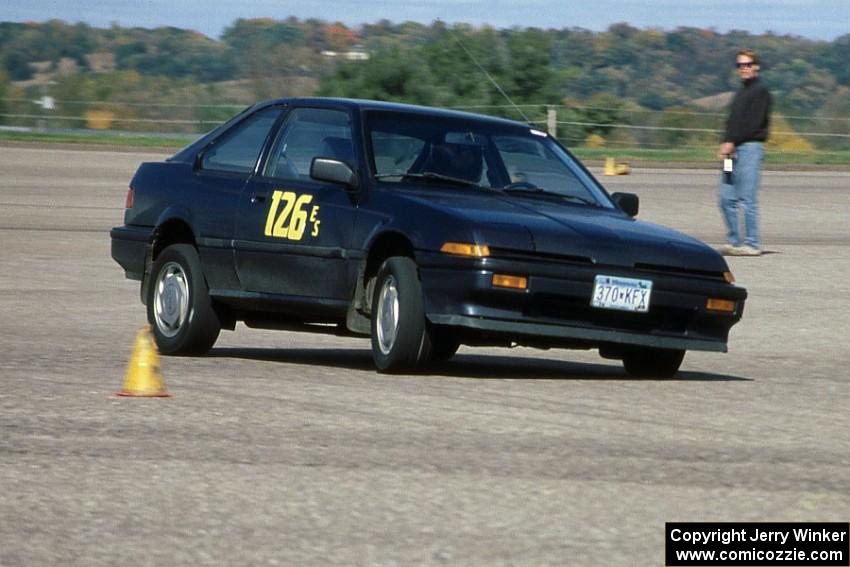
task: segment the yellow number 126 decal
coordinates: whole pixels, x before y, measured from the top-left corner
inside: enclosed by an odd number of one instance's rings
[[[295,240],[302,240],[307,224],[312,224],[312,229],[310,235],[314,237],[318,236],[320,222],[318,218],[319,206],[313,204],[308,215],[308,206],[312,202],[313,196],[308,194],[298,195],[294,192],[275,190],[272,196],[272,200],[267,216],[264,233],[267,236]]]

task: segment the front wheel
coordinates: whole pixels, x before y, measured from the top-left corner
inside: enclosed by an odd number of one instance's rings
[[[665,349],[648,347],[635,347],[623,352],[623,364],[626,371],[633,376],[644,377],[670,378],[676,374],[683,360],[685,354],[684,350]]]
[[[391,257],[384,262],[378,271],[371,309],[371,342],[374,363],[380,372],[395,372],[412,369],[430,356],[430,342],[424,314],[424,306],[421,287],[415,262],[407,257]]]
[[[221,324],[212,304],[197,252],[193,246],[186,244],[176,244],[166,247],[152,265],[150,276],[151,282],[148,287],[147,314],[158,349],[165,354],[203,354],[209,351],[220,333]]]

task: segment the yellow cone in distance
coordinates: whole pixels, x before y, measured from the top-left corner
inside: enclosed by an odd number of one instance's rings
[[[138,332],[132,354],[130,358],[122,391],[115,393],[119,396],[148,397],[167,397],[171,396],[166,392],[160,370],[158,351],[150,331],[150,326],[146,325]]]
[[[607,157],[605,161],[604,171],[604,175],[609,176],[622,175],[626,175],[630,174],[631,169],[628,163],[617,164],[613,157]]]

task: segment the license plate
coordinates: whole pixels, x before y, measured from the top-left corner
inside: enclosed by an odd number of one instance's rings
[[[591,302],[592,307],[608,309],[613,309],[634,312],[645,312],[649,310],[652,282],[647,280],[600,275],[596,275]]]

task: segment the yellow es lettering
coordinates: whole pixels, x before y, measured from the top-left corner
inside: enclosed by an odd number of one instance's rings
[[[311,236],[316,237],[319,233],[319,229],[320,221],[317,217],[319,211],[319,207],[320,206],[316,205],[312,207],[312,212],[310,216],[310,222],[313,223],[313,228]]]
[[[275,190],[273,194],[265,225],[264,235],[272,237],[294,240],[302,240],[307,224],[312,224],[311,237],[318,237],[320,220],[318,218],[319,205],[313,205],[308,215],[308,206],[312,202],[313,196],[308,194],[298,196],[295,192]],[[281,211],[281,202],[283,206]]]

